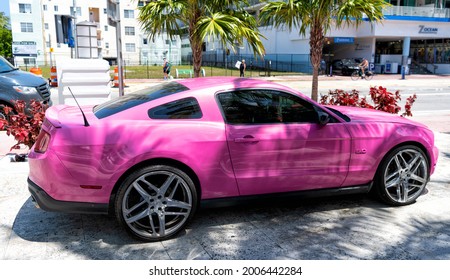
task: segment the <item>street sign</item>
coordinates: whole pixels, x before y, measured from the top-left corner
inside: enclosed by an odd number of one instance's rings
[[[117,1],[115,0],[107,0],[107,17],[108,23],[110,26],[117,27],[118,16],[117,15]]]
[[[16,41],[12,43],[12,51],[14,56],[22,56],[37,57],[37,47],[36,42],[30,41]]]
[[[354,38],[352,37],[334,37],[334,43],[337,44],[353,44],[354,42]]]

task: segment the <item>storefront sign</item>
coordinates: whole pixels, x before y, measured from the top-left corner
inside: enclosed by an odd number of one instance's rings
[[[354,38],[352,37],[334,37],[334,43],[337,44],[353,44],[354,42]]]
[[[18,41],[12,43],[13,55],[16,56],[25,56],[36,57],[37,55],[37,47],[36,42],[28,41]]]
[[[419,29],[419,33],[424,34],[437,34],[438,30],[438,28],[434,27],[428,27],[423,25],[419,25],[420,31]]]

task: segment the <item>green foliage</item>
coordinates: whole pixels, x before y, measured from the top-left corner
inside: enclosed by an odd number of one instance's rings
[[[0,55],[6,58],[8,57],[12,57],[12,35],[9,24],[9,17],[5,16],[3,12],[0,12]]]
[[[247,1],[229,0],[154,0],[139,9],[139,21],[142,27],[148,34],[151,40],[165,32],[171,38],[177,35],[187,34],[191,44],[195,76],[199,76],[201,64],[202,43],[206,40],[220,40],[224,46],[229,46],[233,51],[238,46],[243,45],[245,41],[253,50],[255,54],[262,56],[265,51],[261,39],[262,35],[258,30],[256,20],[243,9],[243,5],[248,4]]]

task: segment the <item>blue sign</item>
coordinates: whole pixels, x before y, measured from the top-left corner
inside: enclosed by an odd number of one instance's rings
[[[334,43],[337,44],[353,44],[354,42],[354,38],[352,37],[334,37]]]

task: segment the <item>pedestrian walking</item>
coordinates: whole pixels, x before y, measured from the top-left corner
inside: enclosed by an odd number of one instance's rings
[[[168,62],[166,58],[164,58],[163,61],[164,61],[163,66],[164,80],[166,80],[170,78],[171,65],[169,61]]]
[[[245,75],[246,66],[245,59],[243,59],[241,63],[239,68],[240,72],[240,77],[244,77]]]

